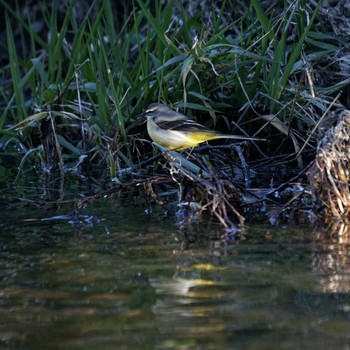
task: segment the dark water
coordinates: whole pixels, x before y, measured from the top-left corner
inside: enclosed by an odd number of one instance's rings
[[[168,216],[158,207],[151,216],[146,214],[144,205],[122,205],[120,200],[110,197],[88,204],[80,217],[62,217],[45,221],[41,219],[70,214],[69,206],[48,207],[5,200],[1,200],[0,243],[0,348],[31,349],[322,349],[348,349],[350,345],[350,302],[349,245],[345,234],[313,228],[294,227],[284,228],[250,224],[240,239],[236,241],[220,238],[222,231],[219,226],[197,223],[185,228],[179,224],[179,218]]]

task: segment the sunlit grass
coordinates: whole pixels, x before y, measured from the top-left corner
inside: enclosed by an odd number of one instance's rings
[[[307,130],[312,129],[312,122],[317,120],[317,109],[326,110],[332,98],[323,90],[319,90],[315,81],[311,82],[318,98],[316,107],[310,84],[306,77],[305,56],[311,65],[326,56],[334,53],[342,46],[342,42],[328,33],[317,32],[315,26],[320,1],[311,14],[307,12],[306,1],[294,1],[278,11],[264,10],[258,0],[254,0],[241,17],[233,20],[224,15],[232,10],[230,1],[224,2],[218,17],[212,8],[191,17],[182,7],[174,14],[175,3],[171,0],[163,6],[160,1],[149,2],[138,0],[120,16],[110,1],[103,1],[101,5],[86,5],[83,16],[77,16],[74,2],[60,3],[58,1],[33,9],[43,28],[40,33],[34,30],[34,17],[23,16],[20,8],[11,6],[4,0],[0,1],[5,10],[8,63],[0,71],[5,83],[1,86],[0,142],[4,151],[16,141],[21,145],[19,157],[24,161],[51,163],[45,154],[45,147],[51,147],[62,163],[78,159],[83,155],[96,162],[105,162],[110,169],[110,176],[115,178],[121,169],[133,166],[146,144],[138,140],[137,133],[141,139],[146,138],[145,128],[139,128],[135,134],[127,134],[127,127],[150,102],[159,101],[173,106],[184,107],[189,115],[201,114],[201,118],[216,122],[220,115],[226,121],[227,129],[235,122],[248,133],[255,133],[260,130],[259,136],[268,137],[270,133],[277,134],[276,141],[288,138],[292,148],[297,152]],[[52,143],[43,144],[42,122],[50,118]],[[343,85],[339,82],[329,93],[336,93]],[[210,23],[204,17],[212,13]],[[274,115],[274,120],[263,115]],[[22,44],[18,50],[18,39]]]

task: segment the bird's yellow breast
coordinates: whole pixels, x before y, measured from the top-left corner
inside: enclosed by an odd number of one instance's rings
[[[180,131],[176,130],[164,129],[160,127],[156,124],[152,118],[149,118],[147,124],[147,128],[149,135],[153,141],[160,145],[169,149],[183,150],[189,148],[195,147],[200,143],[220,137],[215,131],[202,131],[204,130],[196,131]]]

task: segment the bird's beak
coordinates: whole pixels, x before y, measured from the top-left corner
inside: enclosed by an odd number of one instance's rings
[[[137,120],[143,118],[147,118],[146,113],[144,112],[141,113],[135,116],[136,121]]]

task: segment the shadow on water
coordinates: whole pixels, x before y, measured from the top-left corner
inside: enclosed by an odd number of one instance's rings
[[[146,214],[144,205],[122,205],[115,197],[104,198],[87,205],[80,216],[71,215],[73,209],[67,205],[52,208],[23,204],[5,197],[1,200],[0,245],[0,276],[1,282],[0,301],[1,319],[0,334],[1,348],[44,349],[297,349],[346,349],[350,345],[349,334],[350,299],[349,292],[349,270],[350,262],[347,235],[331,235],[329,231],[306,227],[273,227],[264,225],[250,226],[238,240],[221,239],[221,228],[212,223],[198,222],[183,229],[178,217],[168,216],[159,208],[151,215]]]

